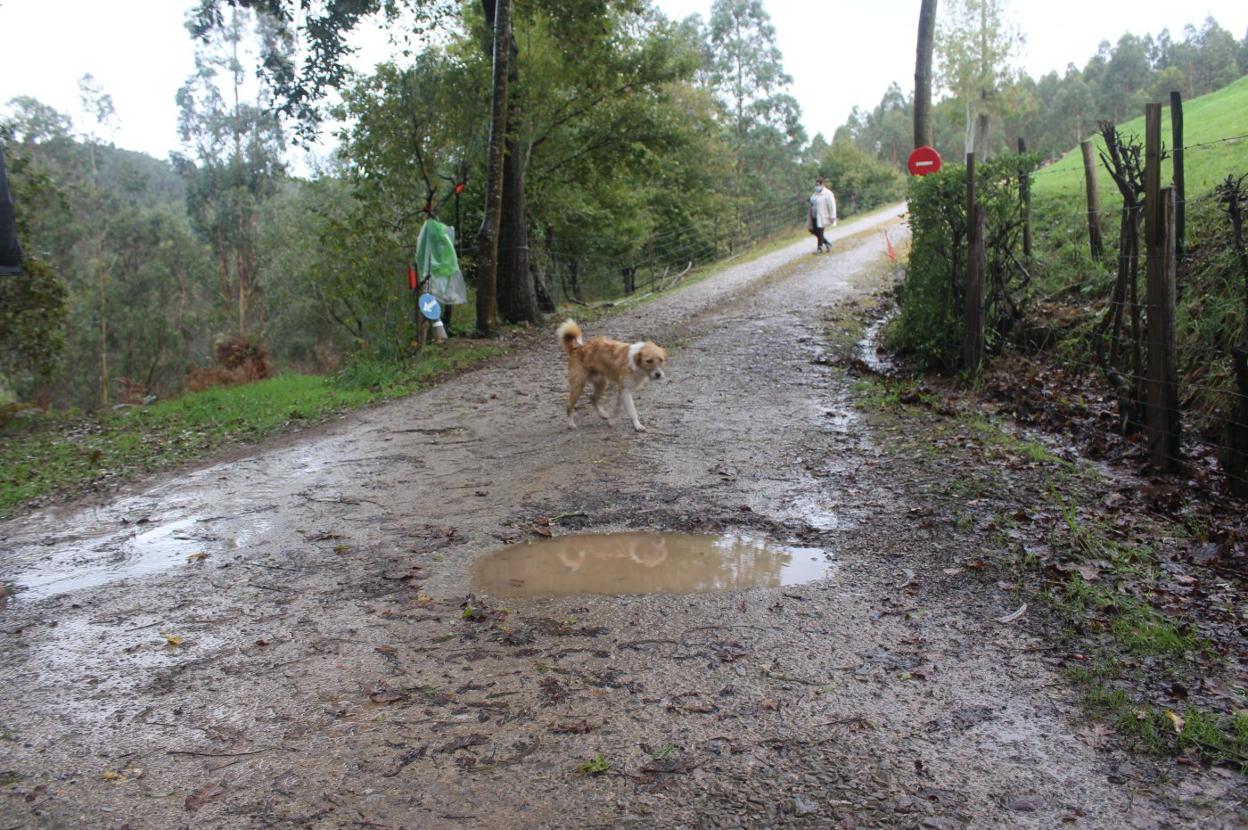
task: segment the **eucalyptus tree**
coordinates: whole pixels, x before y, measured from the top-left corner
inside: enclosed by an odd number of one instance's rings
[[[946,13],[937,27],[936,49],[941,83],[961,102],[965,113],[964,130],[964,152],[976,151],[981,159],[987,154],[987,118],[998,109],[997,94],[1011,80],[1013,73],[1010,61],[1023,41],[1022,37],[1005,19],[1004,0],[947,0]]]
[[[800,185],[796,180],[798,155],[805,142],[800,107],[787,89],[793,80],[785,71],[774,27],[762,0],[714,0],[706,29],[707,81],[722,103],[737,157],[737,169],[731,186],[739,203],[746,192],[783,193]]]
[[[257,242],[259,207],[273,193],[276,181],[283,173],[284,137],[265,83],[249,101],[248,74],[244,62],[248,48],[257,42],[265,55],[289,54],[293,46],[288,33],[268,17],[236,6],[210,29],[196,31],[194,21],[187,25],[199,35],[194,72],[177,93],[180,138],[191,155],[176,157],[177,164],[187,181],[187,206],[194,226],[212,250],[217,273],[219,301],[238,338],[246,338],[263,325],[263,306],[259,302],[264,278],[258,267]]]
[[[90,162],[90,174],[86,181],[84,193],[88,214],[86,218],[84,240],[87,249],[83,262],[95,289],[100,402],[103,406],[109,406],[111,385],[109,362],[109,308],[108,303],[111,262],[104,252],[102,227],[108,211],[104,194],[100,186],[98,152],[103,137],[111,134],[116,127],[116,113],[112,98],[88,72],[78,82],[80,103],[90,119],[88,128],[82,135],[83,143],[87,146]]]

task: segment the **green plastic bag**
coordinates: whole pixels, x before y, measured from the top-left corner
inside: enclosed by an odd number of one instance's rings
[[[455,249],[453,228],[430,218],[423,225],[418,237],[416,258],[421,277],[429,279],[428,289],[443,305],[458,305],[467,303],[467,287],[460,269]]]

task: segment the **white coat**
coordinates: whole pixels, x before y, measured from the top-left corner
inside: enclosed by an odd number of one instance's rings
[[[828,228],[837,220],[837,212],[835,198],[830,189],[825,187],[820,191],[812,194],[810,198],[812,209],[813,226],[819,228]]]

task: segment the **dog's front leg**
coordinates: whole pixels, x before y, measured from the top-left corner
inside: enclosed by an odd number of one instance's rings
[[[621,393],[621,399],[627,412],[631,419],[634,427],[636,431],[643,432],[647,430],[640,422],[632,395],[631,390],[624,388]]]

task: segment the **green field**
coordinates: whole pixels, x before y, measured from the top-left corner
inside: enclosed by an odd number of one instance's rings
[[[1216,92],[1183,103],[1185,156],[1184,163],[1186,195],[1190,198],[1208,193],[1231,172],[1241,175],[1248,171],[1248,75]],[[1080,148],[1075,147],[1058,161],[1038,171],[1033,180],[1033,195],[1039,200],[1075,201],[1084,199],[1084,178]],[[1098,184],[1103,209],[1111,209],[1120,203],[1117,188],[1098,158]],[[1124,136],[1135,136],[1142,142],[1144,133],[1144,116],[1139,117],[1118,126]],[[1162,141],[1167,154],[1171,148],[1170,107],[1165,106],[1162,113]],[[1173,168],[1168,160],[1163,166],[1163,186],[1171,185]],[[1098,152],[1105,147],[1099,135],[1093,139]]]

